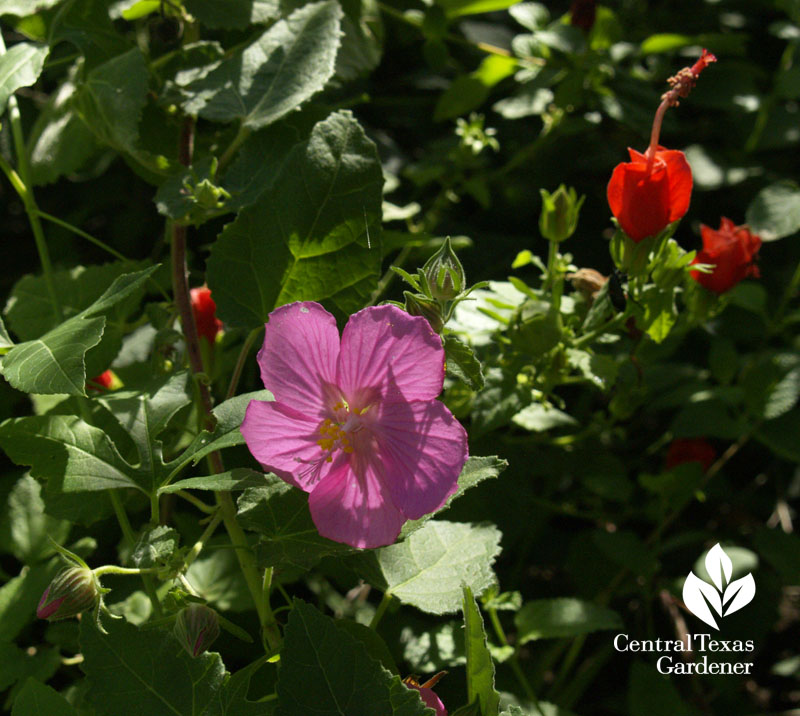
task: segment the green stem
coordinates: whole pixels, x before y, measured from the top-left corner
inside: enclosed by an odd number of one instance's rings
[[[110,497],[114,511],[128,545],[132,549],[136,543],[136,538],[121,500],[116,490],[109,490],[108,493]],[[149,574],[141,574],[144,587],[153,607],[153,610],[157,617],[162,617],[162,612],[161,605],[157,596],[154,582]]]
[[[520,665],[516,650],[508,662],[511,668],[529,700],[533,703],[539,713],[542,714],[538,700],[532,687]],[[506,636],[496,610],[490,608],[488,611],[495,633],[502,646],[508,646],[508,640]]]
[[[396,275],[391,269],[388,269],[380,280],[367,305],[368,306],[374,305],[387,289],[394,279]],[[392,262],[394,266],[401,268],[411,254],[412,248],[406,245],[400,252],[394,261]]]
[[[199,555],[207,542],[210,538],[223,518],[223,512],[218,508],[217,510],[201,536],[191,548],[184,561],[184,568],[188,568]]]
[[[158,525],[160,522],[160,513],[159,496],[157,492],[153,492],[150,496],[151,516],[151,521],[154,525]]]
[[[105,565],[92,570],[93,574],[98,577],[107,574],[130,575],[145,575],[155,573],[160,569],[156,567],[146,568],[127,568],[115,565]]]
[[[129,261],[129,259],[113,248],[79,228],[57,217],[42,211],[38,210],[39,217],[57,225],[89,241],[116,258],[123,261]]]
[[[226,400],[231,398],[235,395],[242,372],[246,361],[253,344],[263,328],[259,327],[252,330],[247,336],[239,354],[225,397]]]
[[[176,495],[189,502],[202,512],[209,514],[214,513],[217,509],[217,508],[207,504],[190,493],[184,490],[180,490],[175,492]]]
[[[791,300],[797,291],[800,284],[800,263],[798,263],[793,275],[782,297],[781,301],[770,322],[769,333],[773,333],[780,330],[782,321],[787,308]]]
[[[8,100],[8,116],[13,138],[19,175],[21,185],[14,186],[24,205],[34,238],[56,323],[60,323],[63,318],[63,312],[54,281],[53,270],[42,226],[38,214],[38,210],[33,192],[30,167],[23,133],[19,108],[15,95],[11,94]],[[5,54],[6,46],[0,33],[0,54]]]
[[[573,348],[580,348],[591,343],[604,334],[611,332],[620,326],[627,317],[627,314],[618,314],[602,326],[574,340],[572,344]]]
[[[247,126],[242,125],[231,143],[226,149],[220,158],[218,163],[217,170],[218,172],[223,170],[228,165],[235,155],[241,145],[249,138],[251,131]]]
[[[369,628],[375,630],[393,598],[389,592],[385,592],[369,625]]]

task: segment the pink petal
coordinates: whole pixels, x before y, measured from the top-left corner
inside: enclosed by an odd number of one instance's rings
[[[312,491],[309,498],[309,506],[312,518],[320,534],[332,540],[360,548],[375,548],[393,543],[398,535],[406,517],[395,507],[383,482],[381,465],[376,461],[354,458],[351,462],[337,465]]]
[[[286,481],[308,492],[327,474],[336,463],[328,463],[324,461],[325,454],[317,443],[319,420],[306,417],[286,406],[278,403],[252,400],[249,404],[240,430],[251,453],[266,470],[273,472]]]
[[[377,438],[389,488],[394,502],[409,519],[416,519],[439,508],[457,488],[458,477],[468,456],[467,437],[465,430],[442,402],[434,400],[409,403],[382,404],[371,431]]]
[[[434,709],[436,716],[447,716],[447,712],[445,706],[432,689],[420,687],[413,684],[406,684],[411,688],[418,690],[423,703],[428,707]]]
[[[272,392],[276,401],[310,417],[321,416],[335,380],[337,358],[339,354],[339,335],[334,317],[318,304],[310,301],[282,306],[271,313],[269,321],[265,328],[264,344],[258,355],[262,379],[266,388]]]
[[[369,395],[371,389],[378,391],[383,401],[431,400],[441,393],[444,376],[444,352],[440,339],[424,318],[409,315],[394,305],[367,308],[351,316],[343,331],[338,370],[338,384],[348,401],[358,406],[372,401],[374,396]]]

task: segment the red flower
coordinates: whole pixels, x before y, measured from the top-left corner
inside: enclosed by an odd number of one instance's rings
[[[669,470],[681,464],[692,462],[698,462],[702,465],[703,472],[707,472],[710,467],[713,463],[716,457],[716,452],[712,446],[703,438],[680,438],[672,441],[668,449],[666,459],[666,468]]]
[[[657,146],[654,159],[650,168],[646,155],[629,148],[631,162],[621,163],[615,168],[607,189],[607,196],[610,208],[625,233],[636,242],[660,232],[671,223],[683,217],[688,210],[692,187],[691,169],[682,152]]]
[[[758,267],[754,263],[755,257],[761,245],[761,238],[751,233],[746,225],[736,226],[730,219],[723,217],[718,231],[702,224],[701,229],[703,248],[697,255],[693,263],[713,264],[716,268],[709,274],[692,270],[691,274],[694,279],[706,288],[718,294],[728,291],[747,276],[759,277]]]
[[[191,289],[191,303],[199,336],[205,338],[209,343],[213,345],[216,335],[222,329],[222,322],[216,318],[216,305],[212,298],[210,289],[203,287]]]
[[[597,0],[573,0],[570,7],[570,24],[580,28],[585,32],[590,32],[596,20],[596,8]]]

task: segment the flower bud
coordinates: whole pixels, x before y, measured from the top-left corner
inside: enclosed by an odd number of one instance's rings
[[[206,651],[217,638],[220,632],[219,621],[217,614],[213,609],[202,604],[192,603],[179,613],[176,620],[173,633],[187,653],[194,658],[199,656]]]
[[[576,230],[579,212],[585,197],[579,199],[574,188],[567,189],[563,184],[552,194],[541,188],[542,207],[539,224],[541,234],[547,239],[555,242],[560,242],[570,237]]]
[[[37,610],[37,617],[51,621],[64,619],[75,616],[95,606],[100,595],[98,585],[92,571],[86,568],[74,566],[62,569],[54,578],[41,597]]]
[[[435,299],[445,301],[452,300],[462,292],[466,283],[465,273],[462,264],[453,250],[448,236],[437,252],[427,260],[422,270],[428,285],[429,295]]]
[[[434,331],[441,334],[444,326],[444,320],[442,316],[441,308],[437,302],[409,292],[404,292],[406,311],[413,316],[421,316],[427,319]]]
[[[191,289],[191,305],[198,331],[198,335],[206,339],[210,345],[213,345],[217,334],[222,329],[222,323],[216,316],[216,305],[212,297],[211,290],[204,286]]]

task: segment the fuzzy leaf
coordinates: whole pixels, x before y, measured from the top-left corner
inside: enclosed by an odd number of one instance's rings
[[[48,47],[34,45],[30,43],[19,43],[8,49],[0,58],[0,115],[4,112],[9,98],[18,88],[30,86],[36,82],[42,70],[45,59],[49,51]]]
[[[296,109],[323,88],[332,75],[339,39],[342,12],[338,3],[327,0],[306,5],[296,10],[285,20],[278,21],[255,42],[222,62],[219,66],[187,87],[188,98],[184,105],[185,112],[216,121],[229,122],[239,118],[244,126],[255,130],[266,126]]]
[[[462,607],[462,585],[467,585],[475,594],[480,594],[495,581],[492,565],[500,550],[499,542],[501,534],[495,526],[437,521],[431,521],[408,537],[404,542],[381,548],[360,557],[360,566],[365,567],[365,576],[374,586],[423,611],[434,614],[454,613]]]
[[[487,643],[483,620],[471,590],[466,585],[463,589],[463,603],[462,608],[464,617],[465,639],[467,665],[466,669],[467,681],[467,703],[479,702],[482,716],[498,716],[500,694],[495,689],[495,673],[494,664]]]
[[[576,636],[599,630],[622,629],[622,621],[616,612],[592,603],[570,598],[536,600],[526,603],[515,617],[515,623],[519,632],[518,637],[520,643],[538,639]]]
[[[207,280],[215,298],[218,316],[230,325],[254,327],[265,323],[273,308],[293,301],[326,300],[344,315],[362,307],[376,283],[380,266],[380,252],[376,246],[369,248],[379,238],[382,174],[375,147],[349,112],[341,110],[316,125],[308,141],[293,148],[274,184],[275,190],[265,195],[254,205],[242,211],[234,222],[227,225],[212,248],[207,267]]]
[[[11,716],[75,716],[77,712],[63,696],[50,687],[29,676],[15,699]]]

